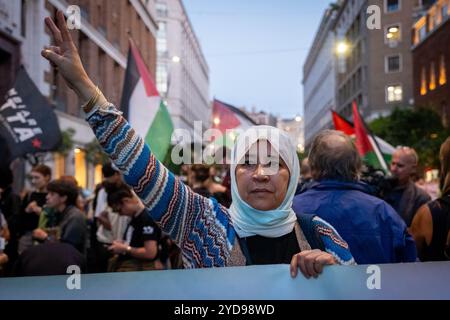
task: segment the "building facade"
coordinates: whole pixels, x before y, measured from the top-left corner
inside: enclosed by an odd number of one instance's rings
[[[344,0],[341,6],[336,20],[335,33],[338,48],[345,48],[336,53],[337,67],[336,89],[337,111],[347,117],[351,117],[352,111],[351,105],[352,101],[356,101],[364,118],[369,121],[381,116],[390,114],[393,108],[410,106],[414,103],[413,94],[411,40],[411,27],[417,14],[423,10],[424,1],[418,0]],[[369,28],[367,23],[370,16],[367,12],[368,6],[375,6],[380,9],[381,16],[381,28]]]
[[[414,87],[414,97],[416,106],[431,108],[440,114],[444,125],[449,127],[450,121],[450,74],[449,70],[450,66],[450,0],[439,0],[413,25],[413,46],[412,51],[413,57]]]
[[[306,145],[309,145],[316,134],[320,131],[331,126],[331,114],[330,110],[336,107],[335,96],[335,84],[336,78],[334,49],[335,45],[335,37],[333,29],[338,10],[337,7],[330,7],[325,12],[317,32],[303,68],[303,80],[304,112],[305,130],[304,135]]]
[[[22,37],[22,28],[21,23],[22,19],[21,14],[21,6],[18,5],[11,1],[5,0],[0,0],[0,78],[0,97],[4,97],[14,80],[16,72],[20,65],[20,44]]]
[[[0,5],[0,16],[9,7],[10,15],[16,17],[12,30],[12,35],[0,30],[0,54],[6,53],[12,56],[5,64],[3,59],[0,67],[3,75],[3,70],[9,69],[17,69],[17,65],[23,64],[42,94],[47,97],[54,107],[58,117],[60,127],[62,131],[72,130],[73,147],[64,157],[60,152],[46,158],[46,163],[53,167],[53,179],[63,175],[74,175],[83,188],[92,189],[101,179],[101,166],[87,162],[86,146],[92,142],[95,138],[85,121],[80,107],[84,102],[79,100],[73,91],[68,88],[57,70],[52,69],[47,61],[40,56],[40,52],[43,47],[50,44],[50,35],[43,21],[46,16],[55,17],[56,9],[66,12],[70,4],[78,6],[81,17],[81,29],[71,33],[87,72],[109,100],[119,107],[126,66],[129,38],[133,39],[139,49],[151,73],[156,74],[156,39],[157,27],[156,20],[148,10],[144,0],[94,0],[71,0],[70,3],[63,0],[29,0],[17,1],[1,0]],[[17,171],[28,172],[28,165],[22,163]],[[3,46],[4,41],[14,36],[10,44]],[[6,87],[10,87],[13,81],[12,77],[8,80]],[[18,62],[14,61],[14,57],[21,57]],[[19,52],[14,56],[10,52]],[[1,91],[5,85],[1,83]],[[15,70],[10,72],[15,75]]]
[[[181,0],[152,0],[148,2],[150,8],[154,8],[159,28],[157,36],[157,70],[156,77],[158,90],[167,102],[169,112],[174,122],[175,129],[187,129],[197,141],[201,141],[201,137],[194,130],[194,121],[201,121],[203,130],[210,128],[212,110],[209,95],[209,69],[200,44]]]
[[[279,119],[277,123],[277,128],[278,128],[286,132],[289,136],[293,145],[296,146],[298,152],[305,152],[304,126],[304,122],[301,117],[297,116],[297,117],[290,119]]]
[[[251,112],[246,110],[245,108],[241,108],[241,111],[245,112],[254,122],[257,125],[267,125],[276,127],[278,121],[277,117],[268,112],[262,111],[257,112],[255,108],[254,109],[253,107]]]

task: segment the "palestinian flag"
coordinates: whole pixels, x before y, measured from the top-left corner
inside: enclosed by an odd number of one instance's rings
[[[122,97],[121,106],[124,116],[139,135],[144,138],[145,142],[149,145],[153,153],[158,160],[164,161],[171,145],[171,138],[174,128],[169,112],[158,92],[155,83],[142,58],[138,50],[130,40],[130,46]]]
[[[341,131],[347,135],[352,136],[356,133],[355,132],[353,124],[348,121],[341,116],[341,115],[334,111],[332,111],[332,119],[336,130]]]
[[[212,128],[220,130],[223,135],[217,138],[213,141],[216,150],[218,147],[226,147],[231,150],[238,135],[242,131],[244,131],[250,127],[257,124],[243,112],[234,106],[227,104],[216,99],[213,102],[212,119]]]
[[[355,140],[358,151],[367,163],[375,168],[380,168],[387,172],[389,171],[387,164],[377,144],[373,138],[369,135],[369,131],[366,126],[359,112],[356,102],[353,102],[353,111],[355,134]]]
[[[367,162],[377,168],[383,168],[383,165],[380,163],[389,163],[395,150],[395,148],[387,142],[380,138],[372,134],[359,116],[359,118],[364,125],[364,128],[367,133],[367,137],[371,145],[370,149],[377,150],[382,154],[382,158],[385,160],[380,162],[376,160],[377,161]],[[334,125],[336,130],[341,131],[350,136],[356,139],[356,134],[355,125],[351,122],[347,120],[337,112],[332,111],[332,117]],[[360,153],[364,158],[364,153]],[[356,105],[354,102],[354,108]],[[358,117],[353,117],[356,119]],[[370,156],[368,160],[370,160]],[[387,164],[386,167],[387,170]]]

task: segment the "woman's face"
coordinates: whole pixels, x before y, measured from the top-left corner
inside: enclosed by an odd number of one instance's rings
[[[285,162],[276,153],[272,154],[272,149],[269,142],[265,141],[259,141],[253,145],[245,156],[245,160],[242,164],[238,164],[236,168],[236,180],[240,197],[249,205],[255,209],[264,211],[273,210],[277,208],[281,205],[285,198],[289,184],[290,174],[289,170]],[[261,144],[266,144],[267,148],[267,157],[266,159],[257,152]]]
[[[31,183],[33,187],[37,190],[40,190],[45,189],[50,180],[50,177],[47,177],[38,172],[34,171],[32,171],[30,175]]]

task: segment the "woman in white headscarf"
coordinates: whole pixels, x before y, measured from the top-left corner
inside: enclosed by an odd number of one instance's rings
[[[306,277],[315,276],[321,273],[324,265],[354,263],[347,245],[330,225],[316,217],[303,219],[305,226],[299,226],[298,220],[291,207],[299,175],[299,164],[294,148],[285,134],[272,127],[253,127],[239,137],[233,152],[231,169],[233,202],[229,210],[220,205],[215,199],[208,199],[194,193],[165,168],[152,154],[150,149],[129,125],[116,108],[110,104],[88,77],[83,67],[76,48],[66,27],[63,12],[57,12],[57,25],[48,17],[46,23],[53,35],[55,46],[44,48],[42,55],[56,66],[69,85],[86,104],[83,106],[87,120],[104,150],[122,172],[127,183],[132,186],[148,208],[152,217],[171,238],[176,241],[183,254],[183,263],[186,268],[236,266],[241,265],[291,263],[291,276],[296,276],[299,268]]]

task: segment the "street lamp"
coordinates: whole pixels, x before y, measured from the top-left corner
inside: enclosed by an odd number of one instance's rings
[[[176,63],[180,63],[181,59],[179,56],[176,55],[172,57],[172,62]]]
[[[348,42],[344,40],[341,40],[336,43],[335,51],[337,56],[337,62],[338,72],[341,73],[345,73],[346,71],[346,58],[349,54],[351,48]]]
[[[397,27],[390,27],[388,30],[388,32],[393,34],[399,31],[399,28]]]
[[[339,56],[344,56],[348,53],[349,49],[349,44],[345,41],[339,41],[336,46],[336,52],[338,55]]]
[[[302,117],[300,116],[296,116],[295,119],[296,122],[301,122],[302,121]]]

